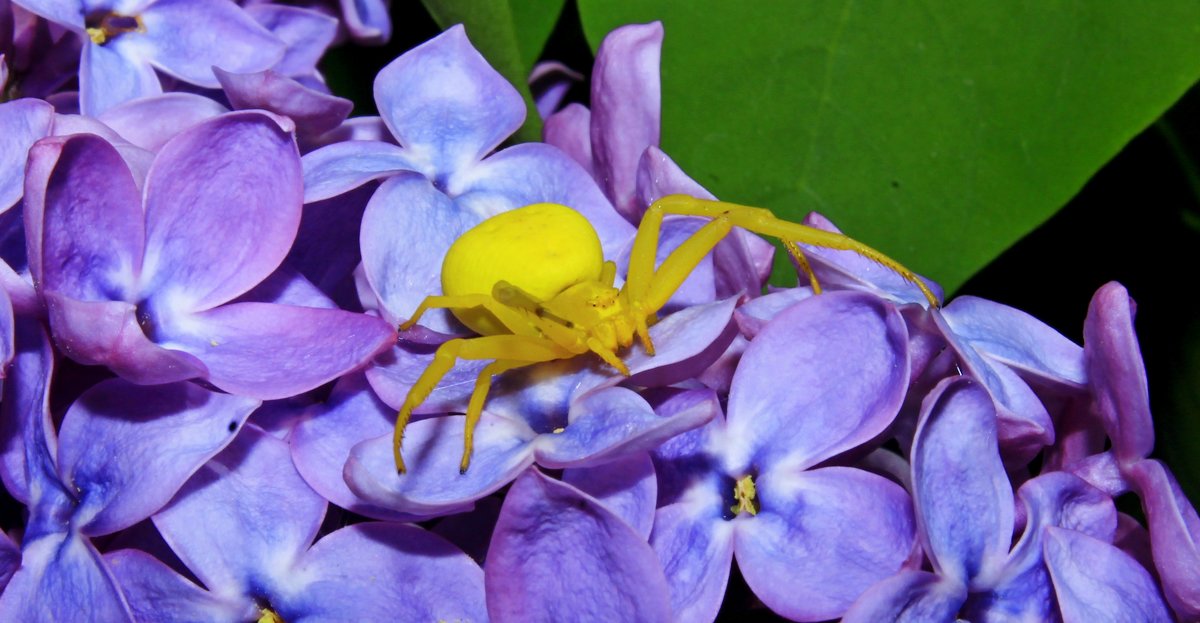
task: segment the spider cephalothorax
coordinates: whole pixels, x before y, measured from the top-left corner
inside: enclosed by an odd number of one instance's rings
[[[438,348],[433,361],[413,385],[399,411],[394,436],[394,452],[398,472],[406,471],[400,452],[404,429],[414,409],[426,399],[457,359],[493,359],[479,374],[468,405],[461,471],[469,466],[473,437],[493,375],[511,369],[593,352],[621,373],[630,374],[619,353],[638,340],[650,355],[654,352],[648,329],[660,310],[704,257],[736,226],[781,239],[818,293],[820,287],[796,243],[854,251],[887,267],[919,287],[933,307],[939,305],[935,296],[911,271],[877,251],[845,236],[778,219],[768,210],[672,194],[653,203],[644,216],[634,241],[624,286],[615,287],[616,264],[604,260],[598,236],[584,217],[567,207],[553,204],[536,204],[495,215],[463,234],[448,250],[442,269],[443,295],[427,297],[400,330],[411,329],[428,309],[446,308],[480,337],[451,339]],[[712,219],[676,248],[655,268],[659,232],[664,214],[690,215]]]

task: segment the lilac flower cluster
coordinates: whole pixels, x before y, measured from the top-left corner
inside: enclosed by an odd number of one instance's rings
[[[492,215],[533,203],[562,203],[585,215],[623,274],[641,215],[656,198],[677,193],[712,198],[658,147],[660,24],[625,26],[605,39],[592,74],[591,107],[558,104],[569,73],[550,65],[536,71],[546,142],[503,146],[525,119],[523,100],[455,27],[398,57],[374,81],[379,118],[349,118],[350,103],[329,93],[316,66],[338,38],[386,39],[391,27],[378,0],[296,6],[217,0],[0,0],[0,480],[25,511],[23,523],[0,535],[0,621],[714,621],[735,563],[756,597],[777,614],[796,621],[1190,620],[1200,618],[1200,519],[1167,467],[1155,459],[1145,374],[1133,329],[1134,304],[1116,282],[1095,293],[1080,347],[1020,310],[969,296],[932,309],[914,285],[851,252],[805,248],[824,293],[805,286],[763,292],[774,248],[738,229],[692,272],[650,332],[658,352],[623,352],[628,378],[591,356],[554,361],[497,376],[477,431],[471,468],[459,475],[463,411],[483,362],[460,361],[418,412],[404,439],[410,472],[397,475],[390,446],[396,410],[441,343],[468,331],[441,309],[401,335],[394,328],[440,287],[441,259],[455,238]],[[704,223],[693,217],[669,217],[663,224],[660,259]],[[1125,493],[1140,501],[1144,524],[1113,505]],[[806,224],[837,231],[815,213]]]

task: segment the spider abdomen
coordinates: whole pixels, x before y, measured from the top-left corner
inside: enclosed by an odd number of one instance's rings
[[[442,287],[444,295],[491,294],[497,283],[506,282],[541,300],[549,300],[573,285],[596,280],[600,277],[604,259],[598,235],[585,218],[573,209],[558,204],[540,203],[501,213],[482,222],[466,232],[452,244],[444,259],[442,269]],[[452,309],[452,313],[467,326],[481,335],[493,335],[507,332],[491,314],[481,309]]]

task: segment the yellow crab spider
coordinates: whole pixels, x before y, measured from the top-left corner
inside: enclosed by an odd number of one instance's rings
[[[604,260],[598,235],[583,216],[568,207],[554,204],[534,204],[493,216],[466,232],[450,246],[442,266],[443,296],[427,296],[400,330],[411,329],[428,309],[446,308],[480,337],[452,339],[438,347],[433,359],[411,388],[398,413],[393,440],[394,459],[399,474],[406,470],[401,454],[403,432],[414,409],[425,400],[458,359],[495,360],[480,371],[468,403],[461,473],[469,467],[475,427],[479,421],[493,374],[541,362],[571,358],[591,351],[626,377],[630,374],[619,353],[633,344],[635,337],[651,356],[655,351],[648,330],[662,307],[702,260],[735,226],[782,240],[818,294],[820,288],[797,243],[855,252],[890,269],[918,287],[935,308],[940,302],[913,272],[878,251],[848,237],[779,219],[769,210],[673,194],[655,201],[644,215],[634,240],[624,287],[615,288],[616,264]],[[655,270],[655,259],[662,219],[667,213],[712,219],[676,248]]]

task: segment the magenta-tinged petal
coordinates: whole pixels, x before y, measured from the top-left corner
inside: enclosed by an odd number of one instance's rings
[[[966,586],[924,571],[907,570],[879,582],[863,593],[842,618],[843,623],[953,623],[958,620],[957,614],[967,596]]]
[[[84,43],[79,73],[79,98],[80,110],[83,114],[94,117],[117,105],[134,99],[161,94],[162,86],[156,73],[149,63],[135,56],[129,56],[112,46],[95,45],[89,41]]]
[[[141,58],[167,73],[190,83],[210,88],[220,87],[211,69],[215,66],[229,71],[249,73],[268,69],[283,57],[284,44],[251,18],[239,6],[220,0],[156,0],[141,13],[140,17],[145,26],[144,32],[118,37],[111,42],[111,46],[132,57]]]
[[[595,164],[594,173],[619,213],[631,222],[639,222],[646,205],[637,203],[635,190],[638,163],[647,146],[658,146],[660,127],[660,106],[659,67],[663,34],[662,23],[655,22],[650,24],[624,26],[613,31],[606,36],[597,53],[592,79],[591,100],[592,111],[591,142]]]
[[[484,572],[467,555],[440,537],[415,526],[384,523],[360,523],[334,532],[323,538],[306,553],[292,572],[286,591],[275,600],[280,615],[287,621],[487,621],[484,591]]]
[[[671,437],[703,425],[712,419],[719,410],[719,402],[711,390],[695,390],[679,394],[658,413],[637,393],[622,387],[609,387],[590,392],[572,401],[567,425],[559,431],[541,435],[535,442],[537,463],[552,468],[596,465],[611,459],[651,450]]]
[[[439,174],[450,174],[479,161],[519,128],[525,117],[525,106],[516,89],[494,70],[470,43],[460,24],[448,29],[440,35],[410,50],[382,69],[375,79],[375,97],[378,110],[394,135],[405,148],[418,151],[431,163]]]
[[[1044,538],[1045,561],[1054,583],[1059,607],[1065,623],[1080,623],[1130,621],[1172,621],[1171,617],[1153,579],[1148,572],[1129,556],[1112,545],[1073,530],[1049,527]]]
[[[329,145],[306,154],[302,158],[305,187],[304,202],[309,203],[334,197],[360,186],[373,179],[390,176],[404,170],[416,170],[417,165],[410,160],[405,150],[385,142],[369,140],[347,140]]]
[[[228,304],[188,317],[184,326],[166,337],[172,342],[204,362],[209,371],[208,380],[225,391],[265,399],[285,398],[310,390],[366,363],[395,339],[393,329],[376,317],[335,309],[325,309],[276,304],[247,302]]]
[[[317,136],[338,127],[352,111],[353,104],[350,100],[320,92],[306,87],[295,80],[273,70],[267,70],[255,73],[235,73],[213,68],[215,73],[233,108],[238,110],[263,109],[291,118],[296,124],[298,133],[307,136]]]
[[[459,192],[456,203],[482,217],[490,216],[499,212],[535,203],[548,202],[569,206],[584,215],[598,234],[607,259],[623,263],[624,258],[616,255],[634,234],[634,228],[615,211],[585,170],[555,147],[538,143],[524,143],[506,149],[489,157],[481,163],[453,176],[449,181],[448,191],[452,194]]]
[[[772,610],[794,620],[819,621],[838,617],[872,584],[898,571],[910,554],[915,536],[910,498],[901,487],[879,476],[854,468],[833,467],[801,472],[765,466],[756,480],[758,515],[740,517],[735,527],[734,554],[750,589]]]
[[[678,621],[711,622],[716,618],[725,594],[733,558],[733,525],[704,509],[698,511],[693,502],[682,502],[659,508],[655,515],[654,528],[650,541],[661,562],[670,590],[672,608]],[[719,498],[708,501],[719,504],[723,501]]]
[[[231,593],[253,587],[267,590],[286,581],[289,566],[307,549],[315,537],[325,514],[326,502],[308,487],[292,465],[287,444],[251,426],[246,426],[227,448],[194,474],[171,503],[153,517],[154,524],[181,559],[212,592]]]
[[[592,173],[593,158],[590,135],[591,114],[588,108],[578,103],[570,103],[561,110],[547,117],[543,126],[543,141],[560,149],[583,167],[587,172]]]
[[[296,235],[300,219],[303,187],[299,157],[289,122],[258,112],[236,112],[206,121],[176,136],[162,147],[147,177],[145,195],[147,241],[143,269],[143,292],[154,299],[156,304],[176,312],[207,309],[236,297],[269,275],[284,259]]]
[[[373,393],[361,374],[350,374],[340,380],[329,399],[323,404],[309,408],[305,419],[294,428],[289,438],[289,444],[296,469],[310,486],[325,498],[343,508],[372,518],[390,520],[408,520],[409,516],[364,502],[351,491],[341,473],[353,447],[365,440],[390,434],[394,426],[395,410],[380,401]]]
[[[1165,595],[1173,610],[1183,619],[1200,618],[1200,577],[1196,574],[1200,566],[1200,517],[1169,470],[1157,460],[1144,460],[1130,467],[1129,474],[1142,501],[1147,520],[1154,559]]]
[[[942,309],[942,316],[958,337],[970,343],[976,350],[1039,379],[1077,388],[1085,385],[1088,381],[1081,348],[1044,323],[1023,311],[978,297],[962,296],[954,299]]]
[[[86,365],[104,365],[123,378],[135,383],[151,385],[207,377],[208,370],[201,361],[187,352],[161,347],[148,339],[139,320],[135,306],[124,302],[97,302],[79,301],[65,297],[55,292],[46,292],[45,297],[48,316],[56,345],[73,359]]]
[[[2,593],[12,577],[16,572],[20,566],[21,560],[21,553],[19,548],[6,533],[0,531],[0,593]]]
[[[994,407],[990,397],[978,384],[965,377],[952,377],[943,381],[925,398],[912,450],[913,496],[924,545],[936,570],[945,577],[965,585],[977,583],[986,586],[997,577],[1011,544],[1014,519],[1013,493],[999,456]]]
[[[22,553],[22,565],[0,597],[0,621],[18,623],[37,621],[101,621],[117,623],[134,621],[132,614],[111,573],[94,547],[76,532],[47,536],[25,544]]]
[[[583,75],[556,61],[543,61],[535,64],[530,72],[528,82],[539,115],[543,120],[557,111],[570,88],[583,80]]]
[[[49,134],[54,112],[53,107],[43,101],[34,99],[23,99],[0,104],[0,128],[4,129],[0,134],[0,212],[9,209],[24,194],[23,183],[26,158],[29,149],[35,141]],[[5,83],[0,79],[0,86]]]
[[[667,584],[654,551],[630,527],[595,500],[567,484],[550,479],[533,468],[521,476],[507,494],[493,537],[485,568],[489,617],[494,623],[581,620],[608,621],[672,621]]]
[[[42,437],[48,441],[47,454],[56,454],[53,422],[49,410],[49,395],[50,381],[54,368],[54,352],[42,323],[30,317],[17,317],[14,329],[14,357],[4,379],[0,402],[0,478],[11,497],[28,505],[33,499],[26,450],[27,427],[37,422],[43,429]]]
[[[44,139],[33,148],[27,184],[30,190],[26,203],[27,237],[34,242],[30,246],[31,272],[43,291],[54,291],[81,300],[121,300],[134,295],[142,255],[143,235],[139,190],[118,151],[105,140],[90,134]]]
[[[125,549],[105,554],[104,558],[126,597],[137,621],[226,621],[253,620],[261,613],[251,598],[238,595],[220,595],[204,590],[149,554],[135,549]]]
[[[866,442],[884,430],[897,415],[908,383],[907,329],[894,306],[870,294],[835,292],[802,300],[775,317],[749,345],[735,374],[726,413],[731,443],[727,457],[730,470],[743,473],[751,463],[762,465],[786,459],[789,465],[804,468]]]
[[[227,112],[225,107],[209,98],[186,92],[175,92],[129,101],[107,110],[97,118],[114,130],[127,141],[143,149],[156,152],[169,140],[181,132],[203,121]]]
[[[637,454],[592,467],[564,469],[562,481],[597,499],[612,512],[622,519],[644,538],[648,539],[654,522],[657,486],[653,464],[647,454]]]
[[[73,520],[86,535],[95,536],[112,533],[142,521],[167,503],[191,475],[232,440],[244,421],[258,405],[259,401],[211,392],[191,383],[150,386],[137,386],[120,379],[110,379],[92,387],[79,397],[64,417],[59,436],[59,471],[63,481],[73,487],[79,499]]]
[[[1123,463],[1129,463],[1148,456],[1154,445],[1154,430],[1150,413],[1146,374],[1133,324],[1135,306],[1124,287],[1115,282],[1109,282],[1100,288],[1093,297],[1084,326],[1085,353],[1092,391],[1118,459]]]
[[[497,490],[509,482],[534,461],[529,442],[535,435],[523,423],[484,413],[476,429],[470,467],[465,474],[460,474],[465,418],[460,416],[437,417],[410,423],[405,431],[402,451],[408,472],[397,474],[392,448],[392,433],[362,442],[353,448],[344,470],[344,477],[351,490],[368,503],[416,515],[444,514],[462,509],[475,500]]]

